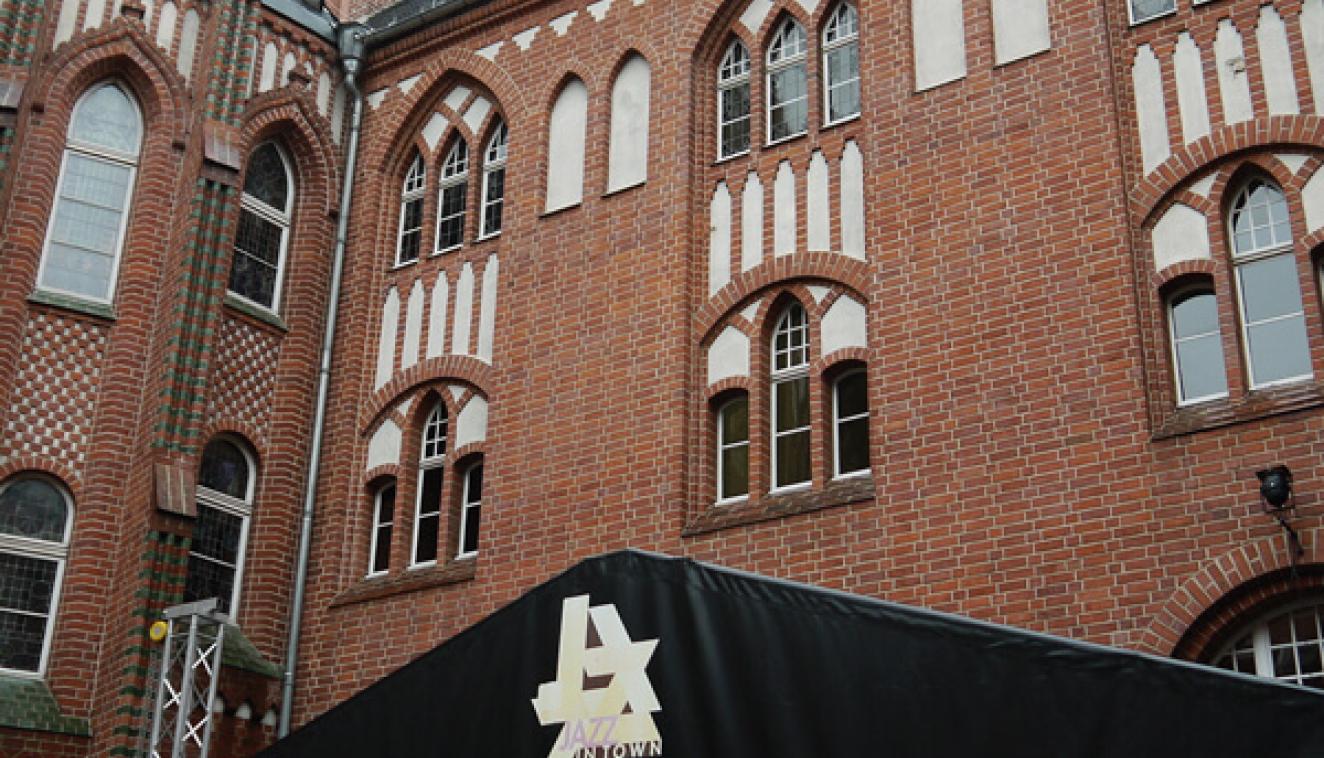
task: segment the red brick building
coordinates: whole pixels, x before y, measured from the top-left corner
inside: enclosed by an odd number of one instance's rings
[[[0,0],[0,699],[0,754],[135,754],[146,722],[151,623],[166,605],[216,595],[235,621],[215,742],[225,754],[245,754],[272,739],[285,704],[296,727],[587,555],[634,546],[1046,632],[1322,686],[1324,407],[1324,317],[1319,250],[1324,224],[1324,0],[1064,0],[410,1],[305,5],[295,0]],[[1277,520],[1263,513],[1256,471],[1289,467],[1299,558]],[[324,401],[318,367],[333,323]]]

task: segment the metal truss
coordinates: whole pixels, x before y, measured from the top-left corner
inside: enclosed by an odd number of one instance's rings
[[[216,611],[218,599],[209,599],[170,607],[162,613],[167,626],[157,675],[153,678],[155,686],[149,742],[145,754],[151,758],[206,758],[214,720],[213,710],[222,657],[226,616]]]

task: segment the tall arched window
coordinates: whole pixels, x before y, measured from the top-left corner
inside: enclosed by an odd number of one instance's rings
[[[463,489],[460,507],[459,540],[456,558],[466,558],[477,554],[479,543],[479,534],[481,515],[483,472],[483,465],[481,460],[467,467],[463,475]]]
[[[435,564],[438,554],[439,529],[444,491],[444,468],[447,444],[448,417],[445,405],[438,401],[424,424],[419,467],[418,492],[414,524],[411,566],[425,566]]]
[[[504,189],[506,168],[508,132],[505,122],[499,122],[493,131],[484,153],[483,178],[483,187],[480,236],[485,238],[500,233],[503,223]]]
[[[750,144],[751,106],[750,71],[751,67],[749,53],[741,41],[737,39],[729,45],[721,61],[718,72],[717,89],[719,159],[726,158],[748,152]]]
[[[252,513],[256,466],[252,456],[243,445],[227,437],[216,437],[204,449],[198,475],[196,495],[198,516],[189,552],[184,598],[186,602],[214,597],[219,599],[219,610],[234,617],[237,612],[249,526]]]
[[[370,536],[369,565],[368,576],[387,573],[390,565],[390,551],[393,533],[396,495],[396,483],[392,481],[378,488],[373,499],[372,531]]]
[[[737,396],[722,403],[717,412],[717,502],[729,501],[747,497],[749,490],[749,460],[748,395],[742,392]]]
[[[442,165],[439,192],[436,251],[440,252],[457,248],[462,244],[464,236],[468,179],[469,155],[466,140],[457,136],[453,142]]]
[[[1229,235],[1240,306],[1243,341],[1251,389],[1306,379],[1312,376],[1305,320],[1287,205],[1281,189],[1259,178],[1249,181],[1236,197],[1229,214]]]
[[[1249,626],[1236,635],[1234,642],[1214,657],[1212,664],[1220,668],[1271,678],[1318,689],[1324,689],[1324,603],[1317,599],[1279,610]]]
[[[807,42],[804,29],[795,19],[788,16],[780,24],[767,51],[767,88],[768,142],[774,142],[805,133],[808,127]]]
[[[825,124],[830,125],[843,121],[858,115],[860,111],[860,87],[858,49],[858,19],[854,6],[844,1],[832,12],[823,31],[823,68]]]
[[[272,312],[278,309],[286,263],[286,254],[294,196],[291,171],[282,150],[274,143],[268,142],[260,146],[250,155],[244,187],[229,283],[229,292]]]
[[[107,82],[88,91],[75,106],[66,141],[54,205],[52,209],[38,279],[38,288],[99,302],[112,301],[144,129],[138,106],[120,85]]]
[[[1215,293],[1206,288],[1185,290],[1171,298],[1168,311],[1171,348],[1175,369],[1179,404],[1190,404],[1225,397],[1227,393],[1226,375]]]
[[[774,490],[809,483],[811,479],[809,388],[809,329],[805,310],[798,302],[784,309],[776,324],[771,347],[772,486]]]
[[[422,233],[424,192],[426,177],[426,168],[421,155],[416,151],[402,185],[400,215],[397,244],[396,265],[403,265],[418,260]]]
[[[43,477],[23,477],[11,480],[0,487],[0,669],[39,674],[45,670],[72,523],[72,505],[63,490]]]

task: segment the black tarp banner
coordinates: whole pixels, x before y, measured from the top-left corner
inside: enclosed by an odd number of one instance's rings
[[[1087,644],[637,551],[623,551],[584,561],[324,714],[262,753],[265,758],[382,757],[602,758],[607,755],[712,758],[923,756],[927,758],[1125,756],[1222,756],[1279,758],[1324,756],[1324,693],[1128,651]]]

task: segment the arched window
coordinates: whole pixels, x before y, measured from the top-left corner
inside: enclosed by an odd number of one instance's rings
[[[1212,664],[1220,668],[1261,676],[1324,690],[1324,604],[1317,598],[1306,603],[1279,610],[1246,628],[1236,635],[1234,642],[1214,657]]]
[[[794,18],[788,17],[783,20],[774,36],[767,53],[767,86],[768,142],[774,142],[805,133],[808,127],[807,42],[804,29]]]
[[[748,396],[743,392],[721,404],[717,413],[717,502],[729,501],[747,497],[749,490],[749,453]]]
[[[286,262],[286,253],[294,195],[291,172],[285,157],[275,143],[268,142],[258,147],[250,156],[245,180],[229,284],[230,292],[262,308],[274,311],[278,309]]]
[[[419,466],[418,492],[414,524],[411,566],[425,566],[434,564],[437,560],[439,529],[443,497],[444,470],[447,442],[447,412],[444,404],[438,401],[427,419],[424,426]]]
[[[1194,289],[1181,292],[1169,301],[1169,326],[1172,356],[1174,361],[1179,404],[1190,404],[1227,396],[1226,375],[1218,317],[1216,296],[1209,289]]]
[[[748,152],[750,144],[751,108],[750,73],[751,65],[748,51],[740,40],[734,40],[727,49],[720,63],[717,82],[719,160]]]
[[[393,531],[396,494],[396,483],[392,481],[380,487],[376,492],[373,499],[373,507],[372,528],[370,538],[369,563],[368,575],[373,576],[386,573],[389,569],[390,561],[390,553]]]
[[[805,309],[798,303],[793,303],[784,310],[778,319],[772,340],[771,353],[772,483],[773,490],[810,483],[811,477],[809,390],[809,330]]]
[[[250,453],[235,440],[217,436],[204,447],[198,475],[196,495],[198,515],[190,548],[184,596],[186,602],[214,597],[219,599],[218,610],[233,616],[237,613],[249,525],[252,513],[256,466]]]
[[[489,237],[500,233],[503,221],[504,189],[508,134],[505,122],[498,122],[489,140],[484,154],[483,177],[483,194],[481,214],[481,237]]]
[[[457,558],[466,558],[477,554],[479,543],[479,534],[481,514],[483,471],[483,463],[479,461],[469,466],[463,476],[463,489],[460,508],[459,540]]]
[[[416,152],[404,179],[401,192],[401,203],[396,260],[396,265],[402,265],[416,261],[419,256],[422,232],[424,191],[426,178],[426,168],[421,155]]]
[[[120,85],[107,82],[86,92],[75,107],[68,133],[38,278],[38,288],[99,302],[111,302],[114,293],[143,132],[142,119],[137,105]]]
[[[439,194],[436,251],[441,252],[460,247],[463,241],[465,225],[469,160],[467,144],[464,139],[457,136],[453,142],[442,165]]]
[[[845,476],[869,471],[869,446],[866,372],[862,369],[855,369],[843,374],[833,385],[834,475]]]
[[[843,2],[830,15],[823,31],[823,72],[825,111],[825,123],[829,125],[843,121],[858,115],[860,111],[860,89],[858,47],[858,17],[851,3]]]
[[[42,477],[23,477],[11,480],[0,487],[0,669],[40,674],[45,670],[71,529],[72,506],[64,490]]]
[[[1231,207],[1228,226],[1240,306],[1243,342],[1252,389],[1306,379],[1312,376],[1304,313],[1286,201],[1280,188],[1262,179],[1251,179],[1240,192]]]

